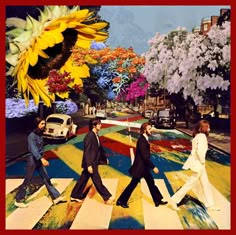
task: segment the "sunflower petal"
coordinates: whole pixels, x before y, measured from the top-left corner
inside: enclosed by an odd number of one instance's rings
[[[57,92],[56,95],[63,99],[68,99],[69,95],[69,92],[65,92],[61,93]]]
[[[39,36],[36,40],[37,47],[41,49],[42,50],[49,48],[48,47],[48,43],[40,37]]]
[[[32,96],[35,104],[37,105],[39,103],[40,99],[39,100],[39,95],[35,89],[34,85],[32,85],[29,81],[29,86],[27,91],[27,95],[29,98],[29,94],[30,92]]]
[[[6,55],[6,61],[13,66],[16,66],[18,62],[18,55],[16,54],[10,54],[10,53]]]
[[[49,47],[53,47],[56,43],[54,38],[50,37],[44,33],[43,32],[40,36],[40,37],[42,41],[42,43],[49,45],[47,46]]]
[[[83,27],[76,28],[77,31],[87,34],[95,34],[96,32],[97,31],[93,29],[85,26]]]
[[[26,105],[27,108],[29,104],[29,97],[25,92],[23,95]]]
[[[52,37],[55,41],[56,44],[61,43],[64,39],[63,35],[62,34],[62,33],[57,30],[53,30],[51,31],[46,31],[45,30],[44,35],[50,37],[48,38]]]
[[[55,97],[53,94],[49,94],[49,93],[46,87],[47,79],[30,79],[32,78],[29,79],[33,84],[35,88],[42,100],[48,107],[52,105],[50,104],[54,101]]]
[[[38,56],[37,51],[34,50],[30,47],[29,46],[27,54],[29,59],[29,63],[31,66],[35,66],[37,64],[38,60]]]
[[[6,26],[11,27],[9,26],[13,26],[17,28],[21,28],[23,29],[25,27],[26,21],[20,18],[14,17],[9,17],[11,18],[7,18],[6,21]]]
[[[31,30],[32,28],[32,31],[34,34],[39,31],[39,30],[41,27],[41,23],[32,17],[30,16],[27,17],[27,21],[28,25],[27,23],[26,28],[27,30]]]
[[[20,28],[17,28],[10,30],[6,32],[6,35],[10,37],[16,38],[17,37],[24,32],[24,29]]]
[[[21,43],[25,42],[29,42],[27,43],[30,44],[29,39],[30,39],[32,35],[32,31],[24,31],[23,33],[14,39],[13,40],[13,41]]]
[[[93,38],[90,40],[87,39],[87,40],[82,39],[84,40],[77,40],[75,46],[80,47],[85,49],[90,48],[91,42],[92,39],[93,41]]]
[[[17,54],[19,51],[19,47],[14,43],[9,43],[9,48],[11,53],[13,54]]]
[[[97,23],[96,23],[89,25],[89,27],[97,30],[100,30],[104,28],[109,24],[105,22],[99,22]]]
[[[71,16],[75,16],[76,17],[78,21],[82,21],[87,18],[90,14],[89,15],[89,10],[87,9],[82,9],[84,10],[80,10],[75,12],[71,14]]]
[[[27,90],[28,84],[27,80],[26,79],[26,75],[23,70],[19,70],[18,74],[17,72],[18,89],[19,91],[23,93]]]
[[[78,37],[79,44],[80,43],[84,43],[80,41],[88,41],[90,38],[90,42],[93,40],[98,42],[102,42],[106,40],[108,37],[108,35],[100,35],[96,34],[90,35],[79,33],[77,37]]]
[[[44,58],[48,59],[49,57],[44,51],[39,48],[37,48],[38,55],[42,57],[43,58]]]

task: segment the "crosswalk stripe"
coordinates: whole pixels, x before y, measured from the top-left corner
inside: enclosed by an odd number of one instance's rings
[[[105,205],[103,201],[94,199],[87,196],[83,203],[72,224],[70,228],[71,230],[76,229],[108,229],[111,217],[111,215],[113,207],[112,205]],[[118,179],[102,179],[103,183],[108,189],[112,195],[115,195],[118,182]],[[88,196],[90,193],[89,191]]]
[[[33,227],[44,214],[52,204],[51,200],[48,197],[44,196],[43,197],[35,201],[31,202],[27,208],[19,208],[17,209],[11,214],[6,218],[6,229],[32,229]]]
[[[170,209],[166,206],[162,206],[156,207],[155,206],[152,200],[150,192],[146,183],[144,179],[142,179],[141,182],[141,188],[144,195],[151,199],[151,203],[150,203],[146,200],[144,198],[142,199],[143,207],[143,213],[144,219],[145,229],[169,229],[182,230],[183,228],[182,224],[181,223],[177,212]],[[160,179],[155,179],[155,183],[163,196],[164,200],[168,200],[170,196],[166,187],[164,180]]]
[[[24,179],[6,179],[5,184],[5,195],[6,195],[12,191],[20,185],[21,185]]]
[[[208,213],[215,222],[217,225],[219,229],[231,229],[231,223],[230,225],[231,217],[231,213],[230,202],[226,200],[224,196],[214,187],[212,186],[213,195],[216,202],[216,206],[219,207],[220,207],[220,211],[208,211]]]
[[[29,197],[27,201],[29,201],[28,206],[27,208],[18,208],[11,214],[6,218],[6,229],[32,229],[34,226],[45,213],[52,204],[52,202],[50,198],[45,196],[35,200],[33,200],[36,197],[45,186],[43,186],[30,197]],[[52,183],[53,183],[60,193],[62,193],[72,180],[73,179],[51,179]]]
[[[123,121],[111,120],[105,119],[107,120],[102,120],[101,122],[105,124],[111,124],[121,126],[129,127],[133,127],[140,128],[141,127],[141,123],[135,122],[130,122],[126,121],[128,122]]]
[[[216,206],[220,208],[220,211],[210,211],[208,210],[207,212],[211,217],[217,225],[219,229],[230,229],[230,218],[231,216],[230,203],[215,187],[211,184],[213,196],[215,201]],[[200,201],[204,202],[204,200],[202,196],[203,195],[202,188],[199,182],[196,182],[195,186],[192,189],[192,191]],[[179,176],[178,177],[185,181],[188,179],[188,176],[182,172],[177,172],[175,173]]]
[[[111,218],[113,206],[104,204],[102,199],[96,191],[94,187],[92,187],[77,214],[70,229],[109,229],[109,225]],[[45,190],[45,186],[43,186],[27,199],[28,204],[28,208],[16,208],[6,219],[6,229],[10,230],[21,229],[31,230],[45,214],[52,204],[52,202],[49,196],[44,196],[40,195],[41,190]],[[141,188],[143,195],[142,201],[143,209],[143,215],[145,228],[146,230],[157,229],[171,229],[180,230],[184,228],[180,221],[179,212],[174,211],[165,206],[154,207],[149,190],[144,179],[141,179]],[[214,197],[216,202],[216,206],[220,207],[220,211],[205,211],[215,223],[220,230],[225,229],[227,230],[231,228],[231,213],[230,202],[212,185],[211,185]],[[73,179],[64,178],[66,179],[50,179],[61,194]],[[116,192],[118,183],[118,179],[112,179],[102,178],[103,182],[112,194],[116,196]],[[23,179],[6,179],[6,194],[17,188],[22,183]],[[155,179],[155,183],[161,192],[164,198],[163,200],[168,200],[170,196],[167,189],[164,179]],[[196,185],[192,191],[199,199],[201,193]],[[175,173],[184,181],[187,176],[182,174],[180,171]]]

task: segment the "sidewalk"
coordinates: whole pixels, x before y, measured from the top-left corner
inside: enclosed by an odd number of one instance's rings
[[[209,145],[210,145],[218,150],[222,151],[228,154],[231,154],[231,137],[229,132],[215,130],[211,130],[209,135],[208,137],[208,141]],[[180,131],[186,133],[184,134],[192,135],[192,132],[194,125],[190,125],[188,129],[185,126],[185,122],[182,126],[182,123],[175,128]]]

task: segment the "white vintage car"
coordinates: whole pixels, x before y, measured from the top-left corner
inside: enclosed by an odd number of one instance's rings
[[[96,111],[96,118],[102,119],[106,119],[107,118],[107,114],[105,110],[104,109],[100,109]]]
[[[76,134],[77,129],[77,125],[73,123],[72,117],[66,114],[56,113],[49,115],[46,119],[46,129],[43,135],[44,138],[49,139],[55,139],[67,141],[69,137],[70,137]]]

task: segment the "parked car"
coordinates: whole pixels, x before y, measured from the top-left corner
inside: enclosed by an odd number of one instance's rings
[[[171,128],[173,129],[176,125],[176,115],[175,110],[167,108],[164,108],[160,109],[155,113],[153,115],[149,120],[149,122],[150,122],[158,128],[166,127],[167,128]]]
[[[100,109],[96,111],[96,118],[105,119],[107,118],[107,114],[105,110],[106,109]]]
[[[142,112],[142,116],[147,119],[151,118],[154,114],[155,112],[155,110],[151,109],[147,109]]]
[[[67,141],[69,137],[70,137],[76,134],[77,129],[77,125],[73,123],[72,117],[66,114],[56,113],[49,115],[46,119],[46,129],[43,135],[44,138],[49,139],[62,140]]]

